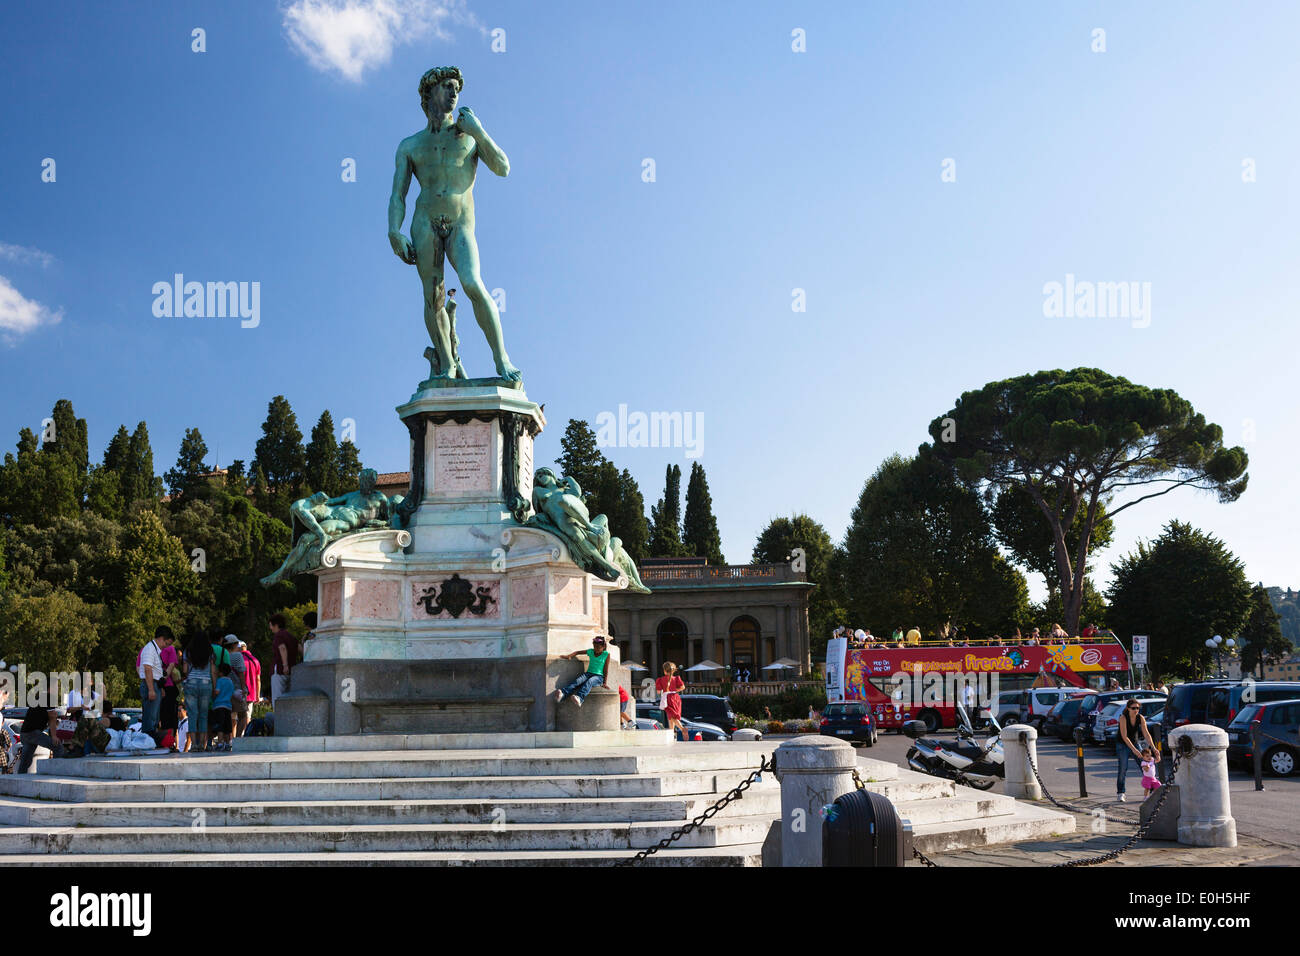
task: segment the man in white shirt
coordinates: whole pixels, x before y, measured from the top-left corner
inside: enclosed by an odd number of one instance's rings
[[[138,673],[140,680],[140,693],[142,704],[141,728],[146,734],[152,734],[157,730],[163,693],[162,684],[164,674],[161,656],[162,648],[169,646],[174,642],[173,632],[166,625],[156,628],[154,639],[143,647],[139,660]]]

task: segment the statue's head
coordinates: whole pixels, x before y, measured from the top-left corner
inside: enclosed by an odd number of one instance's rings
[[[446,114],[454,111],[459,94],[463,89],[463,77],[458,67],[436,67],[426,72],[422,77],[418,86],[422,109],[427,116]]]
[[[367,494],[371,493],[376,489],[377,483],[377,473],[374,469],[364,468],[359,472],[359,490],[363,493]]]
[[[538,487],[553,487],[557,485],[558,481],[556,475],[551,469],[543,467],[536,471],[534,477],[534,485]]]

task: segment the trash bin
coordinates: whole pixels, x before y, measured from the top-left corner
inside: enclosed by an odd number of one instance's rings
[[[838,798],[826,808],[822,829],[824,866],[902,867],[912,854],[911,824],[899,817],[892,803],[882,795],[866,790],[855,790]]]

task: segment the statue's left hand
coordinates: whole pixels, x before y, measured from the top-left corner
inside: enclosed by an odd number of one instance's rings
[[[456,125],[461,131],[470,135],[476,138],[484,134],[483,127],[478,119],[471,109],[467,107],[460,107]]]

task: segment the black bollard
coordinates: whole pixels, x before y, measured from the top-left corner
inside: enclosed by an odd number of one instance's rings
[[[1084,757],[1084,730],[1082,726],[1076,726],[1074,730],[1074,736],[1076,744],[1079,784],[1080,797],[1087,797]]]
[[[1250,726],[1250,731],[1252,742],[1252,747],[1255,787],[1255,791],[1263,791],[1262,770],[1261,735],[1262,729],[1258,721],[1253,721]]]

